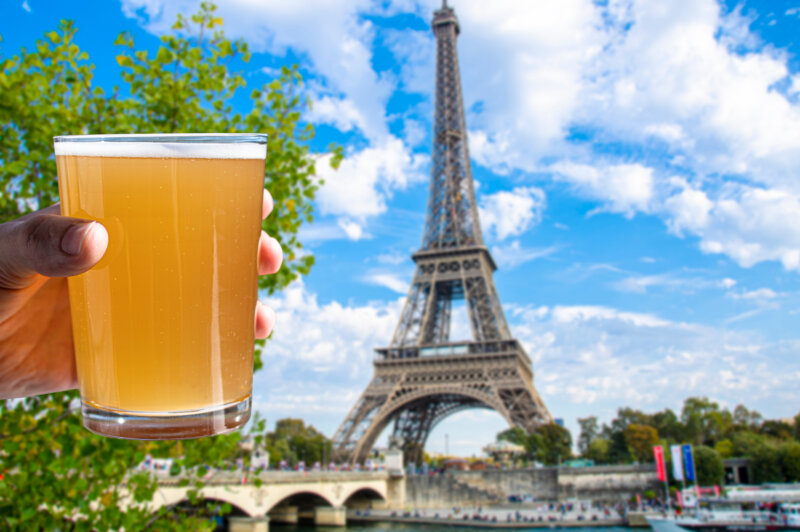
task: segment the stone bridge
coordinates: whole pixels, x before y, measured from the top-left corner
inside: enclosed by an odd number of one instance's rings
[[[285,523],[296,523],[301,518],[312,518],[316,525],[345,526],[347,509],[384,508],[401,508],[405,506],[405,478],[401,472],[376,471],[368,472],[321,472],[267,471],[259,474],[247,473],[246,483],[241,482],[245,473],[217,472],[204,480],[205,486],[199,491],[205,501],[217,501],[230,504],[233,510],[228,520],[229,530],[236,532],[242,531],[267,532],[269,521]],[[162,507],[173,507],[188,503],[187,491],[192,488],[179,486],[180,477],[167,477],[159,479],[159,487],[151,501],[151,510],[155,511]],[[257,477],[263,483],[257,488],[254,482]]]

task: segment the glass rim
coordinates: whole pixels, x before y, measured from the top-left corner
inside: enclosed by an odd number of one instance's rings
[[[268,135],[259,133],[174,133],[166,134],[157,133],[153,134],[100,134],[78,135],[61,135],[53,137],[53,143],[76,142],[104,142],[123,143],[127,142],[134,143],[165,143],[198,144],[208,143],[221,144],[253,143],[258,144],[266,144]]]

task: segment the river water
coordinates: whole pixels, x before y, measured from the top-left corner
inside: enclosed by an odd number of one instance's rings
[[[484,528],[472,527],[464,527],[441,525],[428,525],[396,523],[377,523],[375,524],[351,524],[342,528],[336,528],[337,531],[360,532],[396,532],[400,531],[441,532],[461,532],[487,530],[500,530],[489,527]],[[329,528],[316,528],[312,525],[282,525],[274,523],[269,523],[270,532],[313,532],[319,530],[332,530]],[[623,527],[588,527],[584,528],[571,528],[568,532],[630,532],[630,529]],[[504,529],[519,532],[540,532],[551,529],[539,527],[526,529]]]

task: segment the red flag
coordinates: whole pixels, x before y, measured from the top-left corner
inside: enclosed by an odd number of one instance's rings
[[[653,451],[655,459],[658,480],[662,482],[666,482],[666,472],[664,460],[664,452],[663,447],[659,445],[653,447]]]
[[[637,492],[636,497],[638,507],[641,507],[642,505],[641,496]]]
[[[716,497],[720,497],[720,490],[718,485],[714,485],[714,493]]]
[[[681,490],[678,490],[676,493],[678,505],[681,507],[683,507],[683,499]]]

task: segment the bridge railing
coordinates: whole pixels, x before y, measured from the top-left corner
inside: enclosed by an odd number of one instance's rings
[[[340,481],[344,479],[377,480],[388,478],[392,473],[386,470],[368,471],[287,471],[271,470],[249,471],[245,469],[241,470],[217,470],[211,469],[199,477],[195,470],[184,472],[176,476],[166,475],[157,475],[159,484],[166,485],[179,485],[183,479],[200,480],[206,485],[224,485],[252,483],[258,478],[263,482],[272,484],[281,483],[311,482],[322,481]]]

